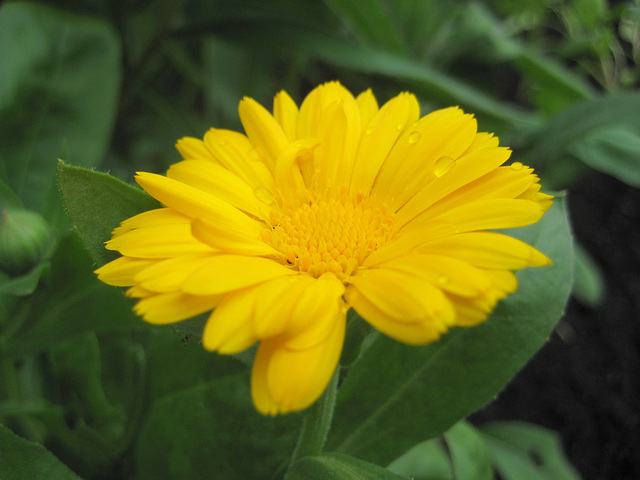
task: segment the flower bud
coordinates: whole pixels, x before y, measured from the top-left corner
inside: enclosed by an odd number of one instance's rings
[[[18,275],[28,271],[51,253],[54,238],[52,230],[44,218],[38,213],[23,209],[13,209],[3,208],[0,212],[0,270],[12,275]]]

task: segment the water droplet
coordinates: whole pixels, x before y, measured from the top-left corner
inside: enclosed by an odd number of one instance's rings
[[[275,200],[272,194],[267,189],[263,187],[259,187],[254,190],[254,195],[262,202],[268,205],[271,205]]]
[[[400,123],[396,125],[396,129],[399,131],[403,129],[405,125],[405,123]]]
[[[523,166],[524,165],[520,162],[515,162],[511,164],[511,168],[515,171],[519,171],[522,170]]]
[[[442,286],[446,285],[450,281],[450,277],[448,275],[442,274],[444,275],[440,275],[437,281],[438,281],[438,284]]]
[[[365,132],[367,136],[368,135],[371,135],[375,130],[375,128],[373,127],[368,127]]]
[[[436,177],[441,177],[448,173],[448,172],[452,170],[455,165],[455,160],[449,156],[445,156],[438,159],[435,163],[433,172]]]
[[[408,141],[410,144],[414,144],[418,142],[419,141],[421,137],[421,133],[416,131],[413,131],[408,137]]]

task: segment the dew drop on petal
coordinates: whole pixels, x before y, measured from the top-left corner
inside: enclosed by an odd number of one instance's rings
[[[421,133],[416,131],[413,131],[408,137],[408,141],[410,144],[414,144],[418,142],[419,141],[421,137]]]
[[[404,123],[399,123],[396,125],[396,129],[399,131],[403,129],[405,125]]]
[[[438,159],[435,163],[433,172],[436,177],[441,177],[448,173],[448,172],[452,170],[455,165],[455,160],[449,156],[445,156]]]
[[[273,204],[275,200],[273,196],[267,189],[263,187],[259,187],[254,190],[254,195],[262,202],[268,205]]]
[[[518,171],[522,170],[523,166],[524,165],[520,162],[515,162],[510,165],[511,167],[514,171]]]
[[[449,283],[450,279],[448,275],[442,274],[444,275],[440,275],[438,279],[438,284],[442,286],[447,285],[445,284]]]
[[[373,127],[368,127],[365,132],[367,134],[365,135],[370,135],[374,132],[375,128]]]

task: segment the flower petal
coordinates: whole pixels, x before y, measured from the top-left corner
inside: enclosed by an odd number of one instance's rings
[[[262,105],[250,98],[246,97],[240,102],[239,109],[240,118],[248,138],[254,146],[258,147],[259,150],[264,152],[264,161],[268,168],[272,170],[276,159],[289,142],[282,128],[268,111]]]
[[[211,310],[216,307],[220,300],[220,296],[197,296],[189,295],[178,292],[172,292],[150,296],[140,299],[133,309],[139,315],[147,322],[160,325],[173,323],[188,319],[200,314]]]
[[[427,184],[436,177],[434,173],[435,164],[441,159],[448,158],[455,160],[472,144],[477,130],[477,124],[474,118],[456,107],[434,111],[423,117],[400,137],[384,162],[372,190],[380,200],[386,202],[391,209],[396,210]]]
[[[213,295],[232,291],[267,281],[282,276],[297,274],[297,272],[269,259],[258,257],[250,257],[241,255],[221,254],[213,257],[199,269],[189,276],[182,286],[182,292],[197,295]]]
[[[184,283],[192,274],[210,261],[217,254],[213,253],[206,254],[183,255],[158,261],[153,265],[143,270],[136,275],[134,279],[136,284],[149,291],[159,293],[166,293],[179,291]]]
[[[368,195],[381,167],[400,135],[419,118],[419,105],[414,95],[403,93],[392,99],[382,106],[366,127],[358,152],[354,167],[351,185],[351,193]]]
[[[141,213],[130,218],[122,222],[121,225],[113,230],[112,236],[115,237],[137,228],[177,224],[188,224],[192,221],[189,217],[169,208],[160,208]]]
[[[382,333],[401,342],[413,345],[421,345],[438,340],[442,334],[448,330],[449,324],[436,317],[431,319],[410,323],[401,321],[381,310],[378,305],[371,301],[355,289],[347,289],[346,296],[347,300],[359,314],[363,318]]]
[[[171,166],[167,172],[167,177],[174,179],[210,194],[253,216],[264,219],[268,217],[267,206],[255,196],[254,191],[245,181],[219,164],[204,160],[186,160]]]
[[[232,223],[226,224],[219,222],[214,222],[204,219],[195,219],[191,225],[191,232],[196,239],[212,247],[225,253],[241,254],[253,256],[282,256],[282,254],[263,241],[261,237],[254,234],[253,235],[238,227]]]
[[[255,344],[258,340],[251,325],[251,321],[255,302],[257,298],[255,294],[255,287],[240,290],[223,296],[221,300],[209,318],[204,328],[202,340],[204,348],[211,351],[216,351],[222,354],[235,354],[243,351]]]
[[[290,143],[296,139],[296,131],[298,108],[296,104],[285,91],[281,91],[274,97],[273,114],[275,119],[281,127]]]
[[[191,226],[187,224],[172,224],[170,225],[160,225],[141,228],[129,231],[113,238],[106,243],[106,248],[110,250],[118,250],[122,255],[141,258],[165,258],[187,254],[206,253],[211,253],[215,251],[212,247],[196,240],[191,233]]]
[[[449,325],[453,323],[454,313],[450,303],[440,289],[428,282],[411,274],[383,268],[377,268],[361,272],[351,278],[351,285],[360,295],[364,297],[383,314],[396,322],[405,323],[419,323],[428,320],[440,325]],[[346,296],[348,303],[356,307],[351,297]],[[369,320],[367,316],[362,317]]]
[[[273,178],[271,172],[261,160],[254,147],[246,136],[240,133],[229,130],[212,128],[204,135],[204,143],[213,156],[215,161],[242,179],[254,189],[265,189],[270,192],[274,193]]]
[[[335,319],[332,331],[323,341],[308,349],[296,350],[287,347],[286,340],[279,337],[262,341],[255,358],[252,374],[252,395],[255,406],[261,413],[268,415],[303,410],[318,399],[328,384],[338,363],[344,339],[345,327],[345,314],[341,313],[339,318]]]
[[[515,270],[530,266],[544,266],[552,264],[548,258],[533,247],[517,239],[502,234],[491,232],[470,232],[450,236],[425,243],[415,249],[416,253],[442,255],[448,256],[465,261],[477,267],[491,269]]]
[[[361,125],[364,130],[367,127],[373,118],[377,113],[379,109],[378,103],[370,88],[360,93],[356,98],[356,102],[360,111]]]
[[[232,222],[241,228],[245,228],[249,232],[254,232],[258,233],[261,229],[261,224],[228,203],[199,189],[167,177],[149,173],[141,172],[136,175],[136,180],[145,190],[162,203],[192,218],[201,217],[217,221]]]
[[[123,287],[124,286],[130,286],[135,284],[134,276],[146,268],[157,263],[157,260],[142,259],[123,256],[112,261],[95,270],[99,280],[110,285]]]

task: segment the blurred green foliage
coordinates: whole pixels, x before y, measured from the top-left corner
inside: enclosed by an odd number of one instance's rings
[[[323,80],[338,79],[355,93],[371,87],[381,103],[405,89],[417,94],[424,112],[455,103],[476,114],[481,130],[496,132],[518,160],[536,167],[547,189],[569,189],[579,176],[594,168],[635,186],[640,186],[640,5],[637,1],[571,0],[496,0],[451,2],[443,0],[150,0],[52,0],[44,2],[4,1],[0,15],[0,209],[25,208],[41,214],[56,232],[55,252],[18,276],[0,271],[0,422],[0,476],[3,480],[30,478],[77,479],[69,468],[86,480],[113,478],[266,478],[288,459],[301,419],[298,415],[266,420],[253,411],[247,390],[246,365],[236,359],[208,354],[187,334],[143,324],[131,311],[131,305],[117,290],[98,283],[91,271],[107,258],[99,245],[120,220],[154,203],[144,192],[92,169],[96,168],[129,183],[136,170],[161,172],[180,158],[172,145],[182,136],[200,137],[211,126],[240,129],[236,105],[245,94],[268,106],[277,90],[286,89],[297,101]],[[549,444],[547,433],[500,426],[477,431],[462,423],[437,439],[457,421],[490,400],[547,337],[562,310],[575,271],[577,297],[596,305],[604,288],[595,265],[581,249],[574,265],[565,213],[559,204],[539,225],[519,233],[555,259],[553,270],[520,275],[522,290],[502,304],[491,320],[480,328],[453,334],[425,349],[410,349],[373,334],[342,363],[352,366],[345,377],[328,446],[339,453],[298,460],[289,472],[289,478],[454,478],[492,478],[492,466],[507,480],[533,468],[543,478],[578,478],[557,457],[558,447],[537,450],[548,471],[530,458],[531,445]],[[549,307],[541,317],[527,320],[517,313],[538,307],[542,297]],[[381,368],[380,352],[399,358],[391,367]],[[442,378],[454,378],[439,397],[435,385]],[[479,345],[503,352],[488,361]],[[110,211],[101,204],[116,195],[119,201]],[[463,365],[470,357],[478,364],[472,373]],[[384,389],[396,381],[399,393]],[[496,348],[507,337],[509,348]],[[425,397],[431,408],[419,408]],[[69,164],[58,167],[57,157]]]

